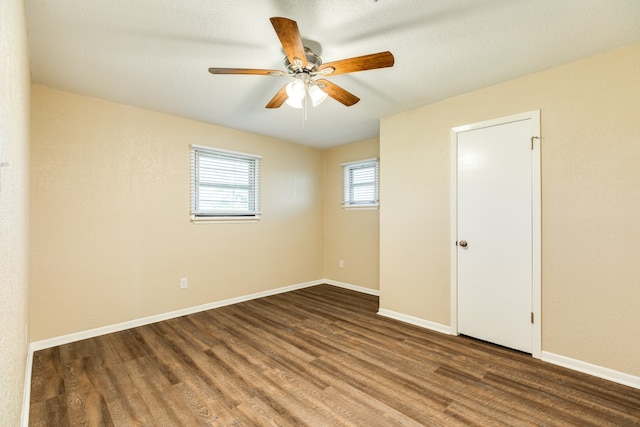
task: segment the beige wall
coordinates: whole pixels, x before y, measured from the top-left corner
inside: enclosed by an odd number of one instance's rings
[[[375,138],[326,150],[324,154],[324,180],[325,184],[324,211],[324,277],[344,283],[363,287],[378,291],[379,285],[379,210],[346,210],[341,207],[343,192],[343,174],[341,163],[379,157],[379,140]],[[339,268],[339,260],[344,260],[344,268]]]
[[[0,426],[16,426],[20,424],[27,355],[28,285],[28,191],[29,163],[28,159],[29,75],[27,41],[24,13],[24,2],[19,0],[0,1],[0,160],[3,164],[0,168],[0,317],[1,321],[0,338]]]
[[[536,109],[541,109],[542,145],[542,313],[542,350],[634,375],[640,375],[640,228],[640,77],[640,43],[627,47],[383,119],[381,123],[380,150],[382,162],[381,191],[385,199],[380,211],[380,277],[381,307],[445,325],[449,325],[449,227],[450,128]],[[407,187],[407,179],[417,184]]]
[[[31,146],[32,177],[31,194],[31,294],[30,303],[32,341],[36,341],[212,302],[323,278],[322,198],[323,194],[323,151],[269,138],[133,108],[34,85],[32,89]],[[189,219],[189,144],[198,144],[262,155],[261,170],[261,194],[262,220],[254,223],[192,224]],[[181,277],[188,277],[189,287],[182,291],[178,285]]]

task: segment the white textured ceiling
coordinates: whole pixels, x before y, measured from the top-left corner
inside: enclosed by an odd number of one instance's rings
[[[32,79],[34,83],[117,102],[318,147],[328,147],[378,136],[379,118],[639,41],[640,41],[640,0],[365,0],[26,0]],[[395,54],[395,67],[336,76],[329,79],[362,99],[350,108],[330,99],[310,110],[303,129],[302,111],[285,106],[270,110],[263,107],[288,80],[284,77],[241,75],[210,75],[207,67],[226,67],[283,69],[284,53],[268,18],[280,15],[297,21],[302,38],[326,62],[388,50]]]

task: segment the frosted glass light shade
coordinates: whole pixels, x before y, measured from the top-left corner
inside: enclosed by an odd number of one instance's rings
[[[328,96],[326,92],[322,91],[318,86],[313,86],[309,88],[309,94],[311,98],[313,107],[314,106],[316,106],[323,102],[327,97]]]
[[[288,96],[287,100],[284,102],[288,105],[294,108],[302,109],[302,103],[305,96],[305,86],[303,82],[299,80],[295,80],[286,85],[286,92]]]
[[[297,99],[295,99],[290,97],[284,102],[291,107],[298,109],[301,109],[302,107],[303,98]]]
[[[304,98],[305,94],[305,90],[304,83],[299,80],[295,80],[286,85],[286,92],[290,100],[291,99],[296,99],[300,100]]]

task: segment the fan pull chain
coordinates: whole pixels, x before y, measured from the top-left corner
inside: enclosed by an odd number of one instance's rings
[[[308,107],[307,107],[309,95],[309,85],[308,81],[305,81],[304,84],[303,108],[303,115],[302,128],[304,131],[305,127],[305,123],[308,117]]]

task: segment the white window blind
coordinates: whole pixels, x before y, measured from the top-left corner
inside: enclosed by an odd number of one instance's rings
[[[368,159],[363,161],[351,162],[342,164],[343,170],[343,207],[371,207],[378,206],[379,202],[379,193],[378,189],[379,179],[379,164],[378,159]]]
[[[191,145],[191,219],[248,218],[256,218],[260,216],[259,205],[259,168],[260,156],[210,148],[202,146]]]

